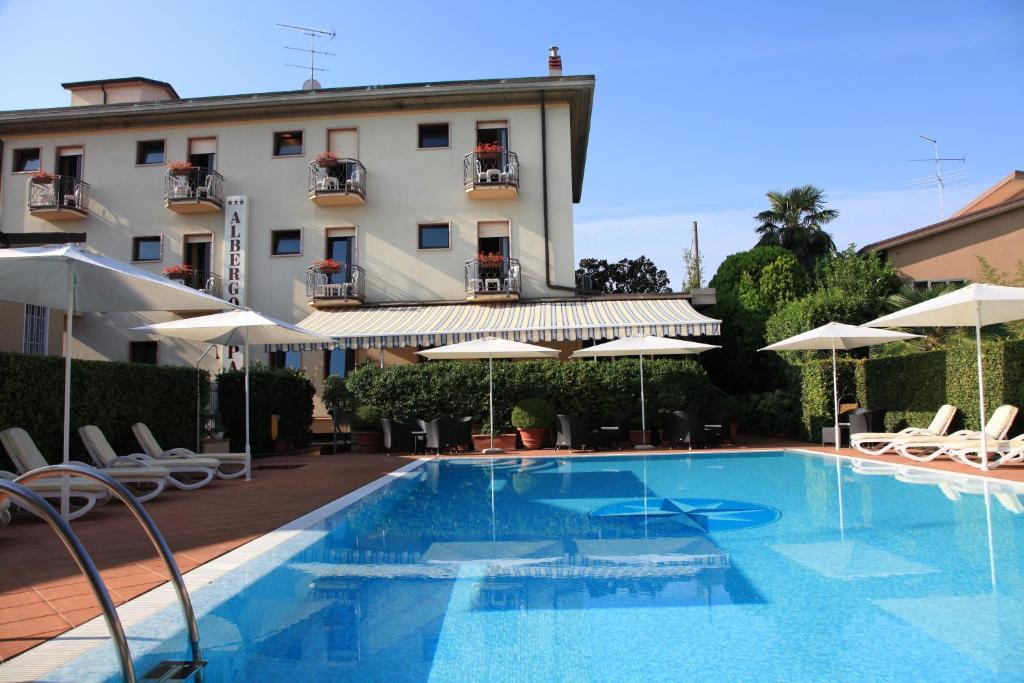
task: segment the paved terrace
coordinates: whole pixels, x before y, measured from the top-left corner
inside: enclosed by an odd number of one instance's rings
[[[145,505],[164,534],[183,573],[250,541],[405,464],[409,458],[372,454],[343,454],[325,457],[307,453],[258,459],[252,481],[220,480],[197,491],[168,491]],[[44,523],[22,512],[6,527],[0,527],[0,662],[100,615],[88,585],[59,541]],[[116,503],[108,503],[72,523],[105,580],[115,603],[119,605],[166,582],[166,574],[151,545],[129,514]],[[792,441],[762,439],[743,441],[731,449],[762,450],[789,447],[808,448],[831,454],[834,450]],[[1024,482],[1024,464],[1010,464],[990,472],[989,477]],[[976,470],[944,460],[926,466],[946,471],[979,474]],[[872,458],[844,448],[842,454],[889,462],[909,462],[895,457]],[[517,452],[516,457],[551,457],[553,450]],[[259,469],[271,465],[299,465],[290,469]]]

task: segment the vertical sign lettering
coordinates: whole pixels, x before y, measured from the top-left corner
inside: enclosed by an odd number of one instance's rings
[[[249,200],[247,196],[227,196],[226,201],[224,236],[224,279],[226,290],[226,298],[231,304],[246,306],[245,268],[246,258],[245,250],[248,227],[248,218]],[[224,370],[233,370],[243,368],[243,348],[240,344],[226,347],[222,356]]]

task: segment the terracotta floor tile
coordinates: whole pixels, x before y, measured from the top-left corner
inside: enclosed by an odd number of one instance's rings
[[[12,622],[18,622],[46,616],[58,615],[58,613],[49,603],[40,600],[38,602],[23,604],[16,606],[0,609],[0,625],[6,624]]]
[[[41,602],[43,599],[41,595],[35,591],[31,590],[5,593],[0,593],[0,615],[4,609],[14,608],[31,603]]]
[[[74,626],[78,626],[100,615],[101,611],[99,607],[95,605],[89,607],[63,612],[62,616]]]
[[[22,620],[0,625],[0,640],[7,640],[40,634],[46,632],[52,632],[57,629],[65,630],[69,627],[67,621],[57,614],[52,614]]]

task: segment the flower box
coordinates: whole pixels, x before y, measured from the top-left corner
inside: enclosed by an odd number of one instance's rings
[[[164,268],[163,273],[166,278],[174,280],[186,280],[194,273],[193,269],[188,264],[176,264]]]
[[[516,450],[516,433],[507,433],[494,435],[493,447],[506,451],[511,451]],[[476,434],[472,436],[475,451],[482,451],[491,447],[491,436],[488,434]]]
[[[331,168],[337,166],[339,162],[339,157],[331,151],[326,151],[316,155],[316,164],[322,168]]]
[[[193,168],[194,168],[190,161],[172,161],[168,163],[168,170],[171,175],[182,176],[187,175],[192,172]]]
[[[341,263],[333,259],[324,259],[315,261],[312,266],[322,274],[335,274],[341,271]]]
[[[47,172],[40,170],[32,173],[31,178],[31,182],[38,184],[50,184],[54,181],[56,176]]]

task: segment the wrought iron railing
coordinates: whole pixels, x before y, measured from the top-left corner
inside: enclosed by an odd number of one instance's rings
[[[57,209],[73,209],[83,212],[88,212],[89,195],[90,187],[87,183],[75,177],[56,175],[49,180],[42,182],[34,178],[29,180],[28,210]]]
[[[362,301],[365,297],[365,271],[359,266],[342,263],[340,269],[336,272],[325,272],[314,266],[309,267],[306,272],[306,294],[309,299],[352,299]]]
[[[222,279],[220,275],[204,270],[192,270],[187,273],[171,275],[164,275],[169,279],[177,280],[192,288],[215,297],[222,298]]]
[[[475,152],[468,154],[464,157],[464,182],[467,189],[484,186],[509,187],[519,187],[519,166],[517,153],[509,151],[499,151],[497,152]]]
[[[499,258],[493,259],[483,259],[477,258],[465,262],[464,279],[466,293],[471,295],[480,294],[519,294],[521,287],[521,270],[519,260]]]
[[[310,197],[328,194],[355,194],[365,198],[367,173],[362,163],[355,159],[343,158],[332,165],[324,166],[314,160],[309,164],[308,181],[308,190]]]
[[[170,169],[165,173],[164,182],[165,188],[164,199],[166,203],[208,201],[222,205],[224,196],[224,177],[214,170],[202,167],[193,167],[187,170],[177,171]]]

